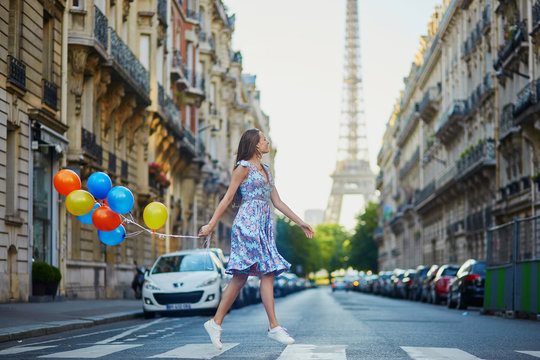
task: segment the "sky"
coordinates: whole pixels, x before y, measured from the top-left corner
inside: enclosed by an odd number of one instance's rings
[[[261,93],[261,105],[264,112],[270,116],[270,138],[277,151],[275,162],[276,187],[283,201],[301,218],[307,209],[325,209],[332,185],[330,174],[334,171],[337,154],[338,133],[341,109],[345,26],[345,0],[224,0],[229,15],[236,14],[235,30],[232,43],[233,49],[242,51],[244,72],[257,75],[257,85]],[[361,57],[364,92],[364,108],[371,168],[377,174],[376,158],[381,146],[385,127],[403,84],[403,79],[409,72],[412,61],[420,46],[420,36],[427,33],[427,25],[434,8],[442,0],[359,0]],[[340,223],[351,230],[362,205],[359,197],[345,198]]]

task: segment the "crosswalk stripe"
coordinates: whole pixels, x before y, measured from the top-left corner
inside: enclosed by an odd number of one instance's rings
[[[222,350],[217,350],[213,344],[188,344],[174,349],[164,353],[152,356],[149,358],[178,358],[201,359],[211,359],[216,356],[220,355],[238,345],[238,343],[222,343],[223,347]]]
[[[130,344],[128,345],[96,345],[89,347],[73,350],[61,352],[40,356],[40,358],[96,358],[112,354],[113,353],[144,345],[142,344]]]
[[[535,357],[540,358],[540,351],[517,351],[516,349],[516,352],[522,353],[528,355],[534,356]]]
[[[306,360],[310,359],[325,360],[346,360],[346,351],[347,345],[321,345],[299,344],[294,344],[287,346],[278,359],[279,360]]]
[[[476,360],[481,359],[466,352],[456,348],[449,348],[427,347],[406,347],[402,346],[401,348],[413,359],[418,360]]]
[[[159,318],[151,322],[143,324],[139,326],[132,328],[112,337],[106,339],[95,343],[99,345],[106,344],[110,343],[127,336],[142,329],[153,325],[163,320],[163,318]]]
[[[56,347],[58,345],[52,345],[50,346],[17,346],[5,349],[0,351],[0,355],[9,355],[18,354],[26,352],[33,351],[41,350],[43,349]]]

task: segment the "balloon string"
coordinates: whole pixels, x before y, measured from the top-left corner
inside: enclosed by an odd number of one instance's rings
[[[134,232],[126,234],[125,238],[126,237],[133,237],[139,235],[144,232],[146,232],[150,234],[154,234],[158,236],[158,238],[179,238],[196,239],[200,239],[200,236],[187,235],[183,235],[167,234],[157,233],[150,229],[144,227],[136,222],[133,217],[131,213],[129,213],[131,219],[129,219],[125,216],[121,215],[125,224],[131,224],[140,228],[141,230]],[[211,235],[207,235],[203,243],[203,247],[208,248],[210,247],[211,239]]]

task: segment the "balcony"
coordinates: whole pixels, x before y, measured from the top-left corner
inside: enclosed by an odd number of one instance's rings
[[[9,68],[7,81],[23,91],[26,91],[26,66],[23,62],[12,56],[8,55]]]
[[[186,14],[187,19],[193,22],[194,21],[198,21],[198,15],[196,10],[191,9],[187,9]]]
[[[424,121],[428,122],[434,118],[439,109],[440,96],[441,88],[439,84],[438,86],[434,86],[426,90],[422,99],[418,107],[418,111],[421,117]]]
[[[419,116],[418,108],[418,104],[414,104],[412,109],[406,117],[405,122],[401,126],[400,132],[398,136],[398,141],[397,139],[398,146],[402,146],[405,143],[412,133],[418,122]]]
[[[511,103],[504,106],[502,111],[501,118],[499,124],[499,140],[502,140],[512,133],[518,131],[519,127],[515,121],[513,116],[514,110],[514,104]]]
[[[436,136],[443,142],[446,142],[452,138],[458,130],[457,122],[461,120],[465,112],[467,105],[466,101],[462,100],[456,100],[449,106],[441,118],[438,128],[436,132]]]
[[[191,130],[188,126],[184,125],[183,130],[183,143],[185,143],[192,152],[195,156],[196,154],[196,148],[197,144],[196,139],[194,135]]]
[[[102,165],[103,153],[102,147],[96,142],[96,135],[89,131],[84,128],[81,128],[81,147],[84,152],[86,156],[88,156],[95,161],[98,165]]]
[[[108,21],[107,17],[103,14],[97,6],[94,6],[94,36],[97,42],[102,46],[104,50],[108,50]]]
[[[499,70],[509,67],[508,66],[513,60],[517,58],[521,50],[527,48],[528,44],[527,39],[528,34],[527,33],[525,20],[516,25],[513,25],[513,29],[508,31],[505,35],[507,38],[506,42],[502,45],[498,52],[498,57],[494,64],[494,69]]]
[[[375,183],[376,189],[381,190],[383,185],[384,179],[384,174],[382,171],[377,175]]]
[[[157,11],[159,19],[162,23],[163,24],[167,24],[167,0],[158,0],[157,9]]]
[[[400,180],[401,179],[402,179],[413,169],[415,165],[418,165],[419,161],[419,148],[416,148],[416,150],[411,157],[403,166],[399,171]]]
[[[532,9],[532,29],[531,36],[533,37],[534,41],[538,43],[540,32],[540,0],[538,0],[533,4]]]
[[[489,4],[487,4],[482,13],[482,30],[485,34],[486,33],[489,31],[491,24],[491,8]]]
[[[427,199],[433,194],[434,194],[436,190],[436,186],[435,181],[432,181],[420,191],[416,193],[415,200],[415,206],[417,206],[423,202]]]
[[[145,67],[140,62],[125,43],[122,40],[113,29],[110,29],[111,49],[111,56],[119,66],[126,76],[126,78],[132,82],[134,87],[147,98],[150,91],[150,85],[149,74]]]
[[[57,105],[58,99],[58,86],[51,82],[44,79],[43,80],[43,91],[42,102],[46,105],[52,109],[56,111],[58,109]]]
[[[496,165],[495,150],[495,141],[492,139],[488,139],[482,141],[469,151],[465,151],[462,155],[460,160],[457,163],[457,178],[460,179],[465,178],[473,173],[486,167],[493,167]]]
[[[476,25],[471,31],[468,37],[462,45],[462,57],[468,60],[470,56],[480,42],[482,38],[482,26],[480,20]]]
[[[458,173],[458,170],[456,164],[453,164],[445,169],[439,177],[435,180],[436,190],[438,191],[446,187],[446,186],[454,181]]]
[[[529,82],[518,94],[513,113],[515,125],[522,126],[527,123],[535,121],[537,119],[537,115],[540,110],[540,79]]]

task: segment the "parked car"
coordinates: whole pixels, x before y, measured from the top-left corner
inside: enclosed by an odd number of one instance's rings
[[[422,285],[425,278],[430,268],[420,265],[416,267],[416,272],[413,278],[412,283],[410,287],[409,297],[411,300],[418,301],[421,299],[422,291]]]
[[[399,291],[398,289],[404,277],[405,271],[407,270],[401,269],[394,269],[391,276],[389,284],[389,290],[387,294],[388,295],[395,298],[400,296],[399,295]]]
[[[459,265],[449,265],[447,264],[440,267],[436,275],[431,284],[431,289],[430,287],[431,294],[430,299],[433,304],[439,304],[443,301],[447,300],[450,282],[456,277],[457,272],[459,269]]]
[[[197,309],[216,309],[220,301],[222,293],[228,282],[224,279],[224,269],[222,263],[213,252],[205,249],[197,249],[195,250],[186,250],[162,255],[156,261],[149,272],[146,272],[142,293],[144,316],[148,318],[153,317],[156,312],[162,312]]]
[[[412,291],[412,285],[414,277],[416,273],[416,269],[408,269],[403,275],[403,277],[399,283],[398,282],[396,290],[397,292],[397,297],[399,297],[405,299],[409,299],[409,295]]]
[[[383,295],[387,295],[389,292],[389,281],[392,274],[392,272],[390,271],[380,271],[376,282],[374,285],[374,291],[372,291],[376,294]]]
[[[337,290],[342,290],[349,291],[348,284],[345,278],[346,277],[334,277],[336,278],[332,279],[331,288],[332,288],[332,292],[334,292]]]
[[[456,275],[456,279],[453,280],[450,285],[447,304],[449,308],[465,309],[469,306],[483,306],[486,269],[486,264],[485,262],[469,259],[460,267]]]
[[[420,300],[423,302],[431,302],[431,284],[436,275],[439,268],[439,266],[435,264],[429,268],[425,278],[422,283],[421,294]]]
[[[376,274],[371,274],[373,275],[368,275],[363,278],[360,285],[360,290],[363,292],[369,293],[373,293],[374,291],[374,287],[378,279],[378,275]]]

